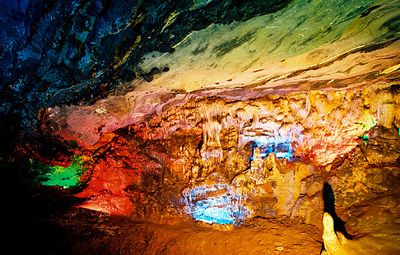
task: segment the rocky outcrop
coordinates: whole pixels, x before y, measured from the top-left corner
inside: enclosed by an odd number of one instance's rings
[[[324,231],[323,236],[325,250],[320,254],[335,255],[345,255],[368,254],[396,254],[400,251],[399,238],[398,236],[399,232],[397,228],[387,229],[388,233],[380,232],[370,233],[366,236],[353,240],[346,239],[343,234],[339,232],[335,232],[333,219],[329,213],[324,213],[323,220]]]
[[[98,140],[102,133],[110,132],[122,126],[128,126],[131,131],[146,140],[153,139],[168,139],[175,131],[195,133],[203,132],[202,156],[206,157],[221,157],[221,138],[225,135],[238,137],[236,142],[238,146],[242,146],[248,142],[253,141],[268,150],[265,146],[280,145],[281,155],[300,157],[324,165],[331,163],[338,156],[348,153],[358,144],[359,140],[369,129],[377,124],[390,128],[398,125],[400,116],[396,108],[399,103],[399,94],[390,90],[398,85],[381,83],[374,86],[332,91],[313,91],[288,93],[284,95],[267,93],[256,96],[244,97],[249,90],[242,89],[243,98],[224,93],[211,97],[207,95],[194,93],[181,99],[179,95],[173,95],[166,99],[167,104],[162,103],[164,99],[156,100],[151,106],[141,109],[122,101],[115,105],[108,113],[96,113],[97,108],[89,107],[85,109],[75,108],[70,112],[57,108],[50,110],[48,118],[44,120],[59,128],[48,130],[55,135],[61,136],[66,140],[74,139],[83,147],[91,146]],[[382,114],[382,110],[385,104],[393,105]],[[140,100],[150,100],[150,98],[143,98]]]
[[[142,121],[144,116],[160,112],[163,106],[190,96],[185,94],[196,91],[203,95],[227,94],[236,97],[254,98],[254,94],[271,93],[270,89],[284,91],[352,87],[392,80],[398,75],[399,49],[396,21],[399,14],[396,2],[381,3],[372,1],[342,2],[338,4],[334,1],[305,3],[301,0],[291,1],[270,1],[263,3],[256,1],[201,1],[165,3],[128,1],[74,1],[66,5],[61,1],[50,3],[38,0],[25,0],[3,5],[0,23],[6,28],[0,39],[5,46],[0,49],[3,104],[0,108],[0,114],[15,121],[15,129],[22,128],[18,136],[28,134],[40,141],[38,133],[38,112],[47,114],[39,114],[39,121],[46,116],[62,115],[55,118],[66,118],[73,137],[67,138],[93,144],[98,140],[98,133],[112,131],[137,121]],[[80,129],[76,119],[89,123],[97,123],[88,128]],[[385,103],[379,111],[394,111],[391,103]],[[243,93],[239,88],[252,88]],[[92,108],[83,106],[97,102]],[[66,127],[54,125],[55,130]],[[122,105],[123,111],[114,110]]]
[[[239,3],[228,1],[176,1],[168,3],[141,1],[103,1],[99,0],[83,1],[76,0],[66,3],[62,1],[22,0],[13,2],[1,3],[0,24],[3,29],[1,34],[0,63],[2,67],[0,71],[2,99],[11,104],[23,118],[22,123],[25,132],[36,131],[35,123],[37,111],[41,108],[63,104],[82,104],[91,103],[110,94],[124,94],[136,86],[126,83],[138,79],[150,82],[156,75],[169,70],[168,66],[155,66],[146,71],[137,65],[145,54],[155,51],[164,53],[174,51],[174,46],[191,33],[205,28],[211,24],[222,24],[242,21],[279,10],[286,7],[289,1],[271,1],[264,3],[249,1]]]
[[[373,90],[366,88],[352,90],[329,92],[294,93],[285,95],[271,95],[247,101],[225,101],[220,98],[195,99],[181,105],[171,107],[144,122],[129,125],[117,131],[111,137],[103,136],[102,141],[84,150],[94,158],[94,172],[86,190],[78,196],[91,198],[83,207],[118,214],[133,214],[139,217],[152,217],[156,220],[187,214],[191,216],[199,214],[198,205],[208,212],[227,206],[228,221],[242,221],[252,217],[285,218],[319,226],[323,211],[322,188],[324,182],[329,181],[334,190],[338,190],[335,207],[343,219],[348,219],[349,215],[342,213],[356,204],[373,199],[375,194],[395,195],[397,189],[393,187],[400,147],[397,132],[393,127],[398,117],[392,118],[391,129],[387,129],[381,121],[382,116],[378,117],[382,97],[390,98],[395,105],[398,94],[390,92],[392,87],[377,87]],[[120,211],[115,197],[123,198],[126,204],[134,203],[129,210]],[[132,208],[145,205],[138,211]],[[234,208],[243,208],[241,214]]]
[[[43,169],[65,171],[72,159],[85,158],[77,163],[74,185],[83,184],[65,192],[80,199],[78,207],[96,211],[101,215],[121,216],[140,222],[189,224],[187,232],[204,239],[193,230],[196,221],[206,231],[218,224],[224,225],[219,230],[238,230],[237,225],[245,225],[243,233],[252,233],[258,220],[283,224],[287,229],[290,224],[324,230],[323,239],[328,254],[354,254],[362,250],[386,252],[398,251],[399,189],[400,131],[400,92],[399,78],[400,48],[398,18],[400,14],[398,1],[231,1],[69,1],[20,0],[13,3],[1,3],[0,24],[10,24],[0,34],[1,93],[0,130],[4,153],[14,152],[7,160],[29,158],[29,173],[34,174],[36,160],[52,166]],[[267,252],[282,252],[291,248],[275,243]],[[139,237],[146,239],[143,251],[150,247],[151,232],[143,232]],[[381,237],[394,242],[382,248]],[[180,245],[170,248],[171,254],[182,250]],[[345,223],[342,229],[337,228],[339,219]],[[328,195],[325,188],[329,186],[333,189]],[[54,175],[41,173],[45,177]]]

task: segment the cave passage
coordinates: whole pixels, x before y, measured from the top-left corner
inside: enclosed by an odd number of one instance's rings
[[[227,254],[388,255],[400,253],[400,0],[249,0],[245,1],[211,0],[138,1],[134,0],[52,0],[1,0],[0,5],[0,168],[3,179],[1,186],[4,234],[13,254],[61,254],[132,255]]]

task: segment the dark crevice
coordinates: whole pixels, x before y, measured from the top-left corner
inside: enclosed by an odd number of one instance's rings
[[[347,231],[345,227],[345,223],[337,214],[335,210],[335,199],[334,192],[331,186],[328,182],[325,182],[323,188],[323,190],[324,212],[328,212],[331,216],[333,218],[335,231],[339,231],[340,232],[348,239],[352,239],[352,237]]]

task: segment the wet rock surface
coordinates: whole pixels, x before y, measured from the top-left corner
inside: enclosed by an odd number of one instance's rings
[[[73,248],[74,254],[195,254],[266,254],[296,254],[300,250],[309,254],[318,254],[321,247],[320,233],[317,229],[291,222],[279,223],[258,219],[232,231],[211,229],[206,226],[190,223],[171,225],[150,224],[119,219],[107,219],[102,223],[97,223],[90,226],[77,225],[75,221],[69,226],[75,232],[93,232],[84,238],[85,245],[77,245]],[[92,237],[98,235],[100,237]]]
[[[0,99],[0,168],[6,184],[0,186],[5,197],[4,219],[12,226],[6,228],[10,242],[23,240],[30,245],[12,247],[32,253],[51,254],[319,254],[324,247],[327,254],[399,254],[400,109],[399,76],[400,69],[399,2],[374,0],[346,1],[202,1],[59,1],[22,0],[0,3]]]
[[[0,24],[3,29],[0,38],[2,42],[0,61],[2,66],[0,76],[2,81],[0,90],[4,97],[27,121],[22,123],[26,131],[35,131],[35,126],[28,122],[33,121],[39,108],[62,104],[91,103],[112,93],[123,94],[135,87],[126,83],[138,78],[151,81],[154,75],[163,71],[168,72],[168,66],[154,67],[153,71],[142,70],[137,64],[145,54],[154,51],[166,52],[173,51],[173,46],[178,43],[190,33],[204,28],[213,23],[228,23],[245,20],[284,8],[290,1],[272,1],[261,3],[254,1],[239,2],[223,1],[176,1],[163,3],[159,1],[152,2],[144,1],[74,1],[66,3],[62,1],[49,2],[37,0],[26,0],[13,3],[5,1],[2,5]]]
[[[68,230],[66,236],[68,242],[64,244],[78,254],[84,254],[102,244],[106,252],[115,251],[125,254],[158,253],[173,254],[181,252],[205,254],[210,251],[205,247],[215,238],[215,254],[220,253],[225,242],[239,252],[250,249],[255,253],[263,251],[270,253],[286,252],[290,254],[310,249],[309,254],[318,254],[322,246],[324,211],[334,212],[334,221],[340,221],[343,225],[334,224],[336,233],[343,231],[342,241],[333,240],[334,246],[344,250],[343,242],[352,243],[361,250],[372,237],[375,248],[388,242],[395,244],[382,254],[398,251],[399,189],[397,184],[399,175],[400,139],[397,128],[398,114],[396,110],[386,110],[388,115],[381,115],[382,101],[391,102],[397,107],[399,94],[391,92],[386,85],[377,85],[373,88],[359,88],[352,90],[328,92],[291,93],[283,95],[270,95],[250,100],[225,100],[221,97],[192,99],[183,104],[169,106],[161,114],[148,116],[145,121],[127,125],[112,132],[102,133],[96,143],[85,147],[78,144],[70,151],[85,156],[86,173],[81,177],[82,185],[67,196],[79,209],[68,209],[61,213],[52,213],[51,220],[41,214],[35,219],[41,228],[46,229],[47,224]],[[74,244],[81,230],[89,233],[85,245]],[[188,245],[186,235],[199,240],[198,245]],[[77,216],[84,209],[92,210],[93,221],[85,214]],[[98,228],[99,217],[111,222]],[[257,242],[261,239],[275,240],[274,245]],[[243,248],[236,247],[236,241],[244,237]],[[328,183],[332,190],[327,196],[323,191]],[[286,235],[299,234],[299,239],[290,239]],[[126,242],[134,234],[135,244]],[[74,222],[81,216],[83,223]],[[340,254],[328,250],[329,254]]]
[[[3,2],[0,23],[3,29],[0,38],[3,45],[0,49],[2,105],[0,111],[7,118],[15,119],[14,128],[20,131],[16,136],[32,137],[39,141],[38,130],[41,112],[57,106],[67,110],[79,111],[79,107],[95,103],[98,99],[105,98],[109,101],[134,91],[127,101],[146,108],[153,102],[164,103],[166,97],[199,90],[252,87],[256,93],[268,89],[288,90],[354,87],[366,81],[373,84],[384,79],[395,82],[398,75],[399,52],[397,19],[398,15],[398,2],[374,1],[318,1],[310,3],[301,1],[175,1],[166,3],[141,1],[73,1],[67,4],[62,1],[23,0],[15,2]],[[388,101],[383,110],[391,111],[393,105]],[[135,111],[134,119],[142,116],[138,107]],[[113,103],[104,109],[112,113]],[[7,131],[7,125],[1,125],[2,133]]]
[[[165,149],[159,142],[144,148],[151,148],[152,156],[144,156],[146,151],[131,139],[129,147],[123,133],[112,138],[112,149],[98,150],[98,154],[109,153],[107,166],[103,168],[104,161],[100,160],[95,163],[91,179],[80,193],[93,198],[95,200],[75,201],[73,205],[101,211],[65,207],[64,211],[54,208],[54,198],[67,195],[60,191],[57,196],[54,192],[46,193],[38,186],[34,204],[40,201],[43,214],[33,216],[34,227],[46,232],[56,228],[61,233],[50,238],[59,246],[45,248],[39,241],[33,248],[43,251],[54,249],[59,254],[178,254],[186,253],[211,254],[233,253],[238,254],[256,254],[260,253],[275,254],[298,254],[303,251],[309,254],[320,254],[324,237],[326,245],[333,245],[339,249],[334,252],[328,249],[329,254],[356,254],[368,248],[368,254],[397,254],[399,250],[399,222],[400,216],[398,182],[400,167],[398,162],[369,163],[365,157],[369,149],[381,148],[380,155],[397,153],[400,140],[396,131],[378,127],[371,130],[368,142],[358,146],[343,159],[335,160],[331,168],[314,166],[300,162],[288,162],[271,154],[263,159],[255,154],[247,169],[233,177],[223,176],[235,159],[231,158],[227,166],[222,160],[207,176],[205,171],[199,170],[199,175],[189,177],[182,174],[182,167],[175,169],[174,161],[161,161]],[[179,199],[190,181],[199,185],[214,185],[223,182],[236,187],[242,191],[241,195],[247,194],[241,203],[248,207],[252,213],[240,226],[209,224],[194,220],[182,213],[185,204]],[[324,201],[323,187],[325,182],[331,185],[334,198],[333,207],[338,217],[345,222],[345,234],[335,227],[330,230],[322,224],[324,205],[333,201]],[[173,149],[175,143],[178,155],[185,154],[184,149],[180,149],[182,140],[175,138],[173,142],[165,143],[166,148]],[[127,205],[115,198],[130,200],[129,217],[117,205]],[[147,175],[141,169],[142,165],[155,166]],[[137,172],[135,181],[126,177],[126,171]],[[218,189],[205,194],[210,198],[217,196]],[[334,242],[329,242],[332,231],[337,231]],[[102,173],[109,178],[96,181]],[[201,162],[200,148],[197,148],[197,156]],[[131,164],[138,164],[138,170],[132,169]],[[100,196],[96,185],[102,185]],[[158,169],[172,169],[166,173]],[[114,171],[115,176],[103,171]],[[65,250],[57,251],[62,245]],[[126,188],[126,183],[131,183],[130,187]],[[113,211],[115,216],[109,216]]]
[[[243,251],[232,241],[247,237],[243,243],[255,253],[263,251],[268,253],[285,252],[289,254],[310,249],[310,254],[317,254],[322,247],[323,215],[327,208],[334,211],[338,220],[345,224],[334,231],[344,231],[343,240],[352,237],[356,245],[362,247],[366,236],[379,237],[386,236],[393,244],[398,242],[397,236],[400,202],[398,189],[400,142],[397,128],[398,112],[393,109],[381,116],[383,102],[392,102],[397,107],[399,94],[392,93],[387,85],[377,85],[373,88],[360,88],[342,91],[318,91],[280,95],[269,95],[249,100],[227,100],[220,97],[191,99],[182,104],[166,107],[161,114],[148,116],[144,121],[127,125],[112,132],[104,132],[92,146],[69,146],[67,151],[84,155],[87,170],[81,178],[82,186],[64,194],[66,199],[73,202],[75,209],[34,216],[34,221],[44,230],[50,226],[66,230],[67,243],[61,242],[74,252],[84,254],[101,244],[106,252],[117,251],[122,254],[163,252],[173,254],[181,252],[205,254],[208,250],[205,246],[215,239],[215,254],[219,253],[224,241],[234,250]],[[88,233],[86,245],[77,245],[81,231]],[[331,187],[333,200],[327,199],[324,189],[327,182]],[[68,165],[68,156],[58,157],[54,164]],[[187,244],[186,235],[200,240],[197,246]],[[52,154],[38,153],[38,158],[51,160]],[[256,241],[262,239],[275,240],[274,245]],[[40,198],[52,200],[39,188]],[[301,237],[289,241],[288,236],[295,234]],[[135,233],[136,244],[127,241]],[[50,125],[44,122],[44,131]],[[105,111],[97,111],[100,116]],[[109,221],[105,226],[103,220]]]
[[[346,159],[341,166],[337,168],[337,175],[330,178],[329,182],[332,184],[334,190],[342,190],[336,194],[336,207],[339,214],[343,219],[349,219],[349,230],[356,235],[363,235],[363,231],[371,232],[377,228],[384,230],[387,224],[392,224],[394,229],[400,229],[397,223],[399,215],[398,203],[399,201],[399,188],[396,184],[399,180],[400,169],[399,158],[399,153],[400,143],[398,134],[393,130],[380,129],[382,130],[373,130],[373,135],[367,144],[363,145],[353,153],[351,159]],[[375,220],[370,219],[372,215],[377,216]]]

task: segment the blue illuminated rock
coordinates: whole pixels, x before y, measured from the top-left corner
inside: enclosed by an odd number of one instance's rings
[[[188,189],[183,193],[184,197],[184,201],[186,208],[186,212],[190,214],[195,220],[201,221],[212,224],[212,223],[221,224],[231,224],[238,225],[242,223],[245,219],[251,215],[250,210],[245,205],[245,197],[235,193],[235,189],[228,185],[219,183],[219,184],[203,186],[196,186]]]

